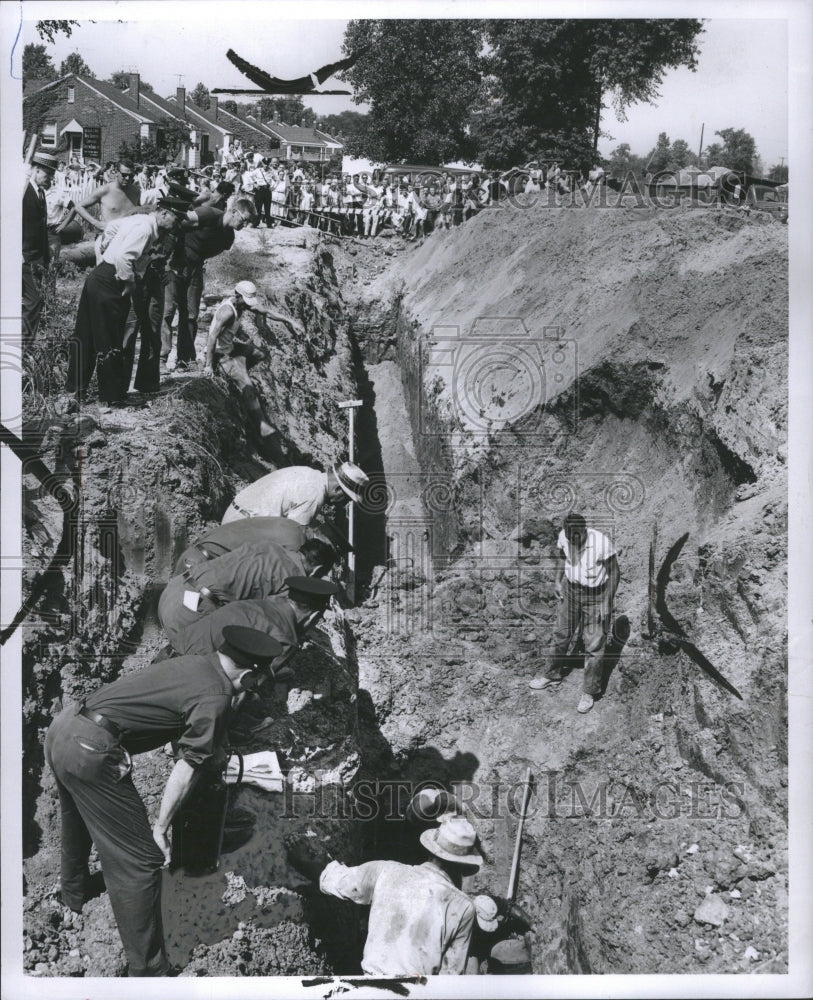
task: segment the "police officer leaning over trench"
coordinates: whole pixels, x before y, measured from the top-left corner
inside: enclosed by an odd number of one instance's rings
[[[173,817],[194,785],[203,766],[225,756],[223,751],[233,696],[256,687],[281,649],[279,642],[256,629],[234,626],[223,629],[223,640],[216,652],[173,659],[125,676],[91,694],[83,704],[68,706],[54,719],[46,735],[45,756],[56,777],[61,809],[61,901],[77,913],[83,908],[89,881],[88,861],[92,842],[96,847],[131,976],[173,976],[179,971],[167,961],[161,918],[161,870],[171,862],[168,832]],[[132,781],[130,755],[158,748],[170,741],[177,741],[177,759],[165,787],[156,821],[151,829],[143,803]]]

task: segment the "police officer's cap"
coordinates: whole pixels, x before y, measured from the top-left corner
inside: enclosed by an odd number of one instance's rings
[[[168,209],[172,211],[176,214],[185,217],[190,205],[185,200],[170,196],[163,196],[157,201],[158,207]]]
[[[345,554],[354,551],[354,547],[350,543],[346,535],[331,521],[325,519],[322,524],[315,526],[315,533],[320,534],[339,552]]]
[[[190,205],[198,196],[197,192],[182,185],[174,181],[169,181],[168,186],[170,197],[181,199],[185,204]]]
[[[283,647],[278,641],[263,631],[245,626],[229,625],[222,629],[223,643],[219,650],[236,662],[239,666],[251,669],[262,669],[268,667],[273,660],[283,652]]]
[[[333,582],[316,577],[298,576],[290,576],[284,582],[288,589],[290,597],[299,603],[317,609],[325,608],[333,595],[338,593],[340,588]]]

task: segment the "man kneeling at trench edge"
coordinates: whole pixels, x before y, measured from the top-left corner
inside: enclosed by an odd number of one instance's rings
[[[588,528],[584,517],[576,513],[568,513],[556,544],[561,557],[557,572],[555,587],[560,603],[547,670],[530,681],[531,689],[558,687],[563,679],[563,672],[571,644],[581,632],[585,651],[583,694],[576,710],[581,713],[589,712],[602,690],[604,657],[615,594],[620,578],[620,571],[615,551],[609,538],[599,531]]]
[[[82,705],[65,708],[52,723],[45,738],[45,756],[56,777],[61,813],[61,902],[76,912],[81,912],[90,882],[88,862],[92,842],[96,847],[131,976],[177,976],[166,955],[161,916],[161,870],[170,864],[168,832],[173,818],[204,768],[225,759],[223,749],[233,696],[258,686],[273,659],[282,651],[279,643],[263,632],[251,628],[226,627],[217,652],[178,658],[126,675],[94,692]],[[154,749],[177,740],[177,760],[167,782],[155,825],[151,829],[145,808],[132,781],[130,754]]]

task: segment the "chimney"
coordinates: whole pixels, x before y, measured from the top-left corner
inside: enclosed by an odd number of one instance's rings
[[[130,73],[128,78],[129,80],[129,97],[138,107],[140,104],[140,77],[138,73]]]
[[[178,105],[181,117],[185,117],[185,113],[186,109],[185,104],[185,88],[179,86],[176,91],[176,101]]]
[[[218,106],[218,97],[215,95],[210,95],[210,105],[209,110],[212,117],[217,122]]]

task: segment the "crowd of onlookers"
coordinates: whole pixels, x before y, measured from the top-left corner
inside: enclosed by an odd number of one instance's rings
[[[196,192],[199,203],[225,209],[237,196],[249,196],[255,204],[259,227],[306,226],[340,236],[371,238],[390,231],[414,241],[432,232],[458,226],[483,209],[512,195],[530,195],[548,190],[558,199],[577,189],[588,187],[604,178],[602,168],[594,167],[586,181],[581,174],[562,170],[555,162],[544,167],[534,162],[505,172],[479,172],[448,168],[411,170],[392,167],[351,174],[328,170],[325,163],[284,160],[239,148],[213,165],[187,170],[178,167],[135,164],[131,180],[139,186],[141,203],[148,205],[169,194],[171,183],[180,183]],[[81,168],[74,160],[70,165],[61,162],[55,176],[50,202],[77,201],[77,184],[104,184],[115,164],[87,164]]]

